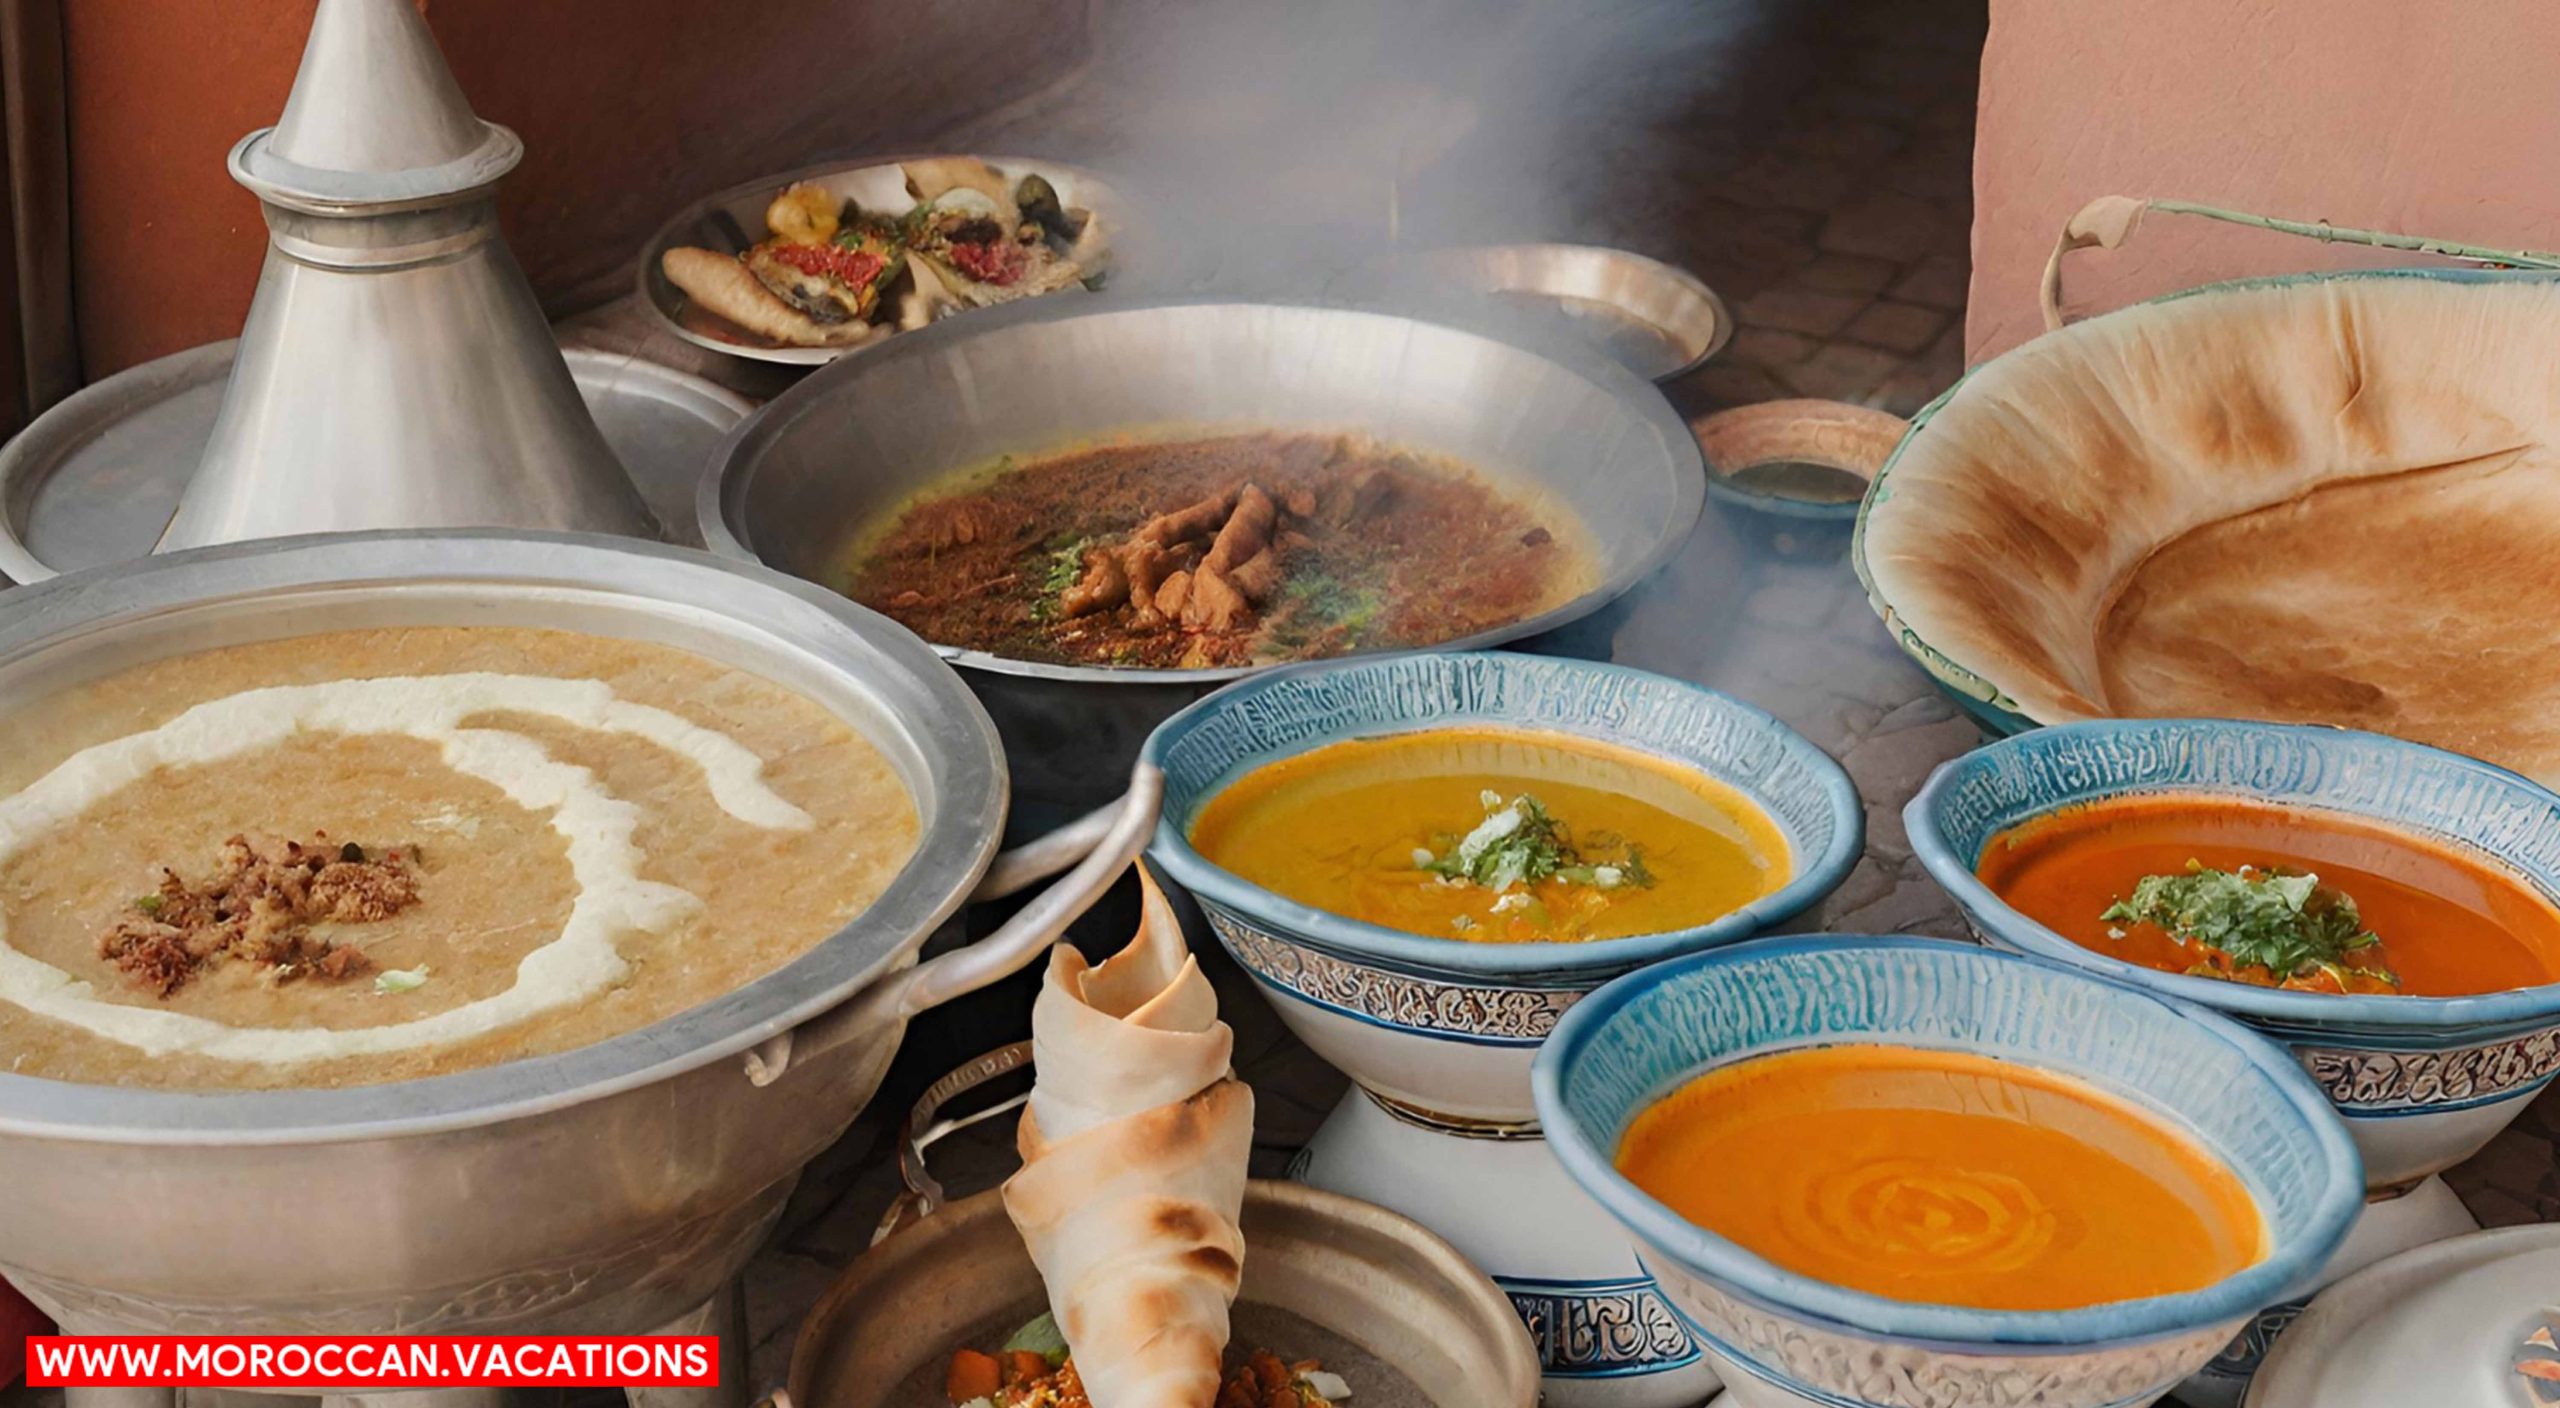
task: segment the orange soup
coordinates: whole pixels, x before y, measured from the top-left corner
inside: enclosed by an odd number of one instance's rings
[[[2073,1078],[1977,1055],[1880,1045],[1847,1045],[1757,1057],[1704,1073],[1640,1114],[1623,1137],[1616,1163],[1631,1181],[1690,1221],[1782,1267],[1817,1280],[1897,1300],[1997,1310],[2057,1310],[2201,1289],[2262,1259],[2265,1224],[2247,1187],[2195,1140],[2133,1104]]]
[[[1636,751],[1564,734],[1470,727],[1332,743],[1255,769],[1211,798],[1190,830],[1192,846],[1214,864],[1275,893],[1330,913],[1424,936],[1475,942],[1582,941],[1664,932],[1705,924],[1783,886],[1790,877],[1789,847],[1778,825],[1742,794],[1704,775]]]
[[[2156,969],[2304,990],[2444,997],[2492,992],[2560,981],[2560,912],[2523,881],[2482,856],[2345,814],[2225,798],[2174,796],[2126,799],[2063,809],[1996,836],[1979,857],[1978,875],[2003,901],[2043,926],[2093,951]],[[2303,898],[2295,915],[2268,889],[2287,885]]]

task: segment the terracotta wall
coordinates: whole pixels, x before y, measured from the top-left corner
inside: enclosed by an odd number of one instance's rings
[[[618,295],[631,254],[662,218],[708,190],[819,159],[917,141],[957,120],[1022,97],[1073,71],[1086,57],[1090,0],[426,0],[422,7],[479,114],[517,128],[529,153],[502,191],[511,242],[545,300],[561,311]],[[265,237],[255,201],[229,180],[223,160],[233,142],[280,113],[316,0],[68,0],[66,12],[77,307],[85,370],[92,378],[174,350],[236,334],[253,287]]]
[[[2064,219],[2097,195],[2171,196],[2274,215],[2430,235],[2501,248],[2560,249],[2560,106],[2552,62],[2560,52],[2560,7],[2543,0],[2463,0],[2457,4],[2415,4],[2405,0],[1992,0],[1977,139],[1974,262],[1967,349],[1975,361],[2038,332],[2037,279]],[[2104,310],[2141,297],[2223,278],[2411,259],[2181,219],[2153,218],[2122,251],[2079,251],[2066,260],[2066,290],[2076,310]]]

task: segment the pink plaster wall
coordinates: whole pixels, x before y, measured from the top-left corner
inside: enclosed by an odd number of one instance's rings
[[[1974,260],[1967,332],[1969,360],[1977,362],[2042,330],[2035,289],[2063,220],[2100,195],[2170,196],[2279,216],[2435,236],[2499,248],[2560,249],[2560,3],[2528,0],[1991,0],[1975,160]],[[2066,305],[2075,316],[2219,278],[2414,260],[2183,218],[2153,217],[2121,251],[2077,251],[2066,260]]]

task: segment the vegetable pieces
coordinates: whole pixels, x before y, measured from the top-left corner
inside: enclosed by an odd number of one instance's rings
[[[2345,893],[2321,884],[2317,875],[2241,866],[2235,873],[2208,868],[2191,859],[2184,874],[2143,876],[2128,899],[2120,899],[2100,916],[2109,924],[2150,923],[2203,955],[2189,975],[2274,986],[2345,992],[2397,991],[2400,979],[2381,962],[2380,937],[2364,927],[2355,902]]]
[[[1536,797],[1526,794],[1507,800],[1489,789],[1479,795],[1487,815],[1462,838],[1443,837],[1441,850],[1416,849],[1415,865],[1449,883],[1473,884],[1498,892],[1551,880],[1607,890],[1626,886],[1649,887],[1655,882],[1639,847],[1613,836],[1591,838],[1588,855],[1567,826],[1552,815]]]
[[[1045,1313],[1016,1332],[996,1355],[965,1347],[955,1351],[945,1371],[945,1395],[953,1408],[1093,1408],[1052,1317]],[[1223,1378],[1213,1408],[1330,1408],[1352,1396],[1348,1383],[1313,1360],[1286,1362],[1266,1350],[1257,1350]]]

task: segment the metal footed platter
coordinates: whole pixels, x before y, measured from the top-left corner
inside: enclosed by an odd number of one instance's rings
[[[0,583],[36,581],[65,572],[149,555],[203,453],[222,403],[237,344],[225,340],[145,363],[96,382],[47,412],[0,450]],[[746,401],[700,378],[621,354],[570,347],[564,355],[590,412],[673,542],[692,547],[702,542],[693,504],[695,486],[721,437],[752,409]]]

